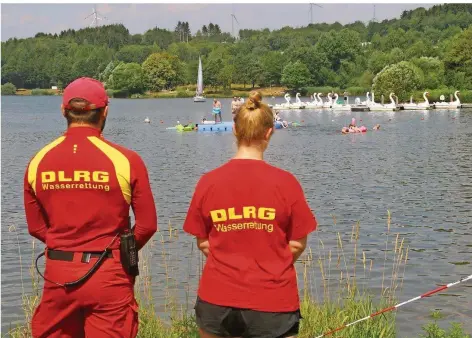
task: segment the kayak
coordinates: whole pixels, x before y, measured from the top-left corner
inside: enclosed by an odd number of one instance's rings
[[[189,124],[185,126],[181,125],[183,124],[179,124],[173,127],[168,127],[165,129],[169,130],[186,131],[194,131],[195,129],[195,125],[193,124]]]
[[[194,131],[195,127],[195,125],[191,123],[192,124],[190,124],[186,126],[184,126],[182,130],[185,131]]]

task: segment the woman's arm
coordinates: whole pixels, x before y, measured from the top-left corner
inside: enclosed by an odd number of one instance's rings
[[[198,238],[197,236],[197,245],[198,249],[202,251],[205,256],[208,257],[209,251],[210,246],[208,238]]]
[[[289,243],[289,247],[293,256],[293,263],[295,263],[304,251],[306,247],[307,241],[307,236],[305,236],[305,237],[298,240],[290,240]]]
[[[291,176],[292,183],[288,191],[292,201],[290,208],[291,208],[290,226],[288,227],[287,238],[289,242],[288,244],[293,256],[293,263],[295,263],[304,251],[307,245],[307,238],[309,234],[316,229],[317,225],[316,219],[307,203],[301,186],[294,176]]]

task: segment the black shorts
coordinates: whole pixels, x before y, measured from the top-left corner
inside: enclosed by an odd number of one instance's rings
[[[196,321],[199,328],[208,333],[223,337],[263,338],[282,338],[296,336],[299,331],[299,322],[302,317],[299,310],[292,312],[265,312],[221,306],[208,303],[198,297],[195,305]]]

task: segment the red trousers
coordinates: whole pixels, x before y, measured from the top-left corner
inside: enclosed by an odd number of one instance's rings
[[[35,338],[50,338],[83,337],[100,338],[111,337],[121,338],[136,337],[138,329],[138,306],[134,296],[134,277],[130,276],[123,270],[120,260],[119,251],[113,251],[113,258],[107,258],[93,275],[79,287],[74,287],[69,290],[45,281],[42,298],[32,318],[32,333]],[[58,283],[71,282],[83,276],[98,259],[93,257],[89,263],[81,263],[81,254],[75,254],[73,262],[46,259],[45,277]]]

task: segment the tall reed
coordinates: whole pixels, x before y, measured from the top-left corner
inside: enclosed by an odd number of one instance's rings
[[[360,240],[363,232],[360,222],[354,223],[348,237],[340,231],[336,231],[331,248],[324,243],[330,240],[327,234],[314,233],[317,250],[310,246],[296,264],[300,289],[302,318],[299,338],[311,338],[378,311],[395,303],[402,288],[408,257],[408,247],[404,238],[392,232],[390,211],[387,215],[387,229],[383,236],[385,240],[385,252],[383,258],[378,261],[362,248]],[[161,337],[165,338],[198,337],[198,331],[192,309],[196,291],[190,285],[197,286],[204,263],[204,256],[191,244],[187,264],[180,263],[184,252],[171,248],[179,245],[179,237],[182,231],[169,224],[168,229],[161,230],[155,237],[140,253],[140,273],[135,282],[135,294],[140,306],[139,315],[139,330],[138,337]],[[337,332],[331,337],[395,337],[395,312],[390,312]],[[25,324],[12,328],[8,334],[12,337],[31,337],[29,325],[34,310],[38,303],[40,295],[40,281],[31,263],[30,274],[32,282],[32,293],[23,292],[23,307]],[[382,275],[380,291],[376,293],[367,285],[373,271]],[[164,280],[158,283],[153,283],[153,267],[162,271]],[[164,290],[162,299],[154,299],[156,289]],[[179,296],[179,290],[185,290],[185,299]],[[32,264],[35,256],[35,245],[33,241]],[[333,216],[335,230],[337,227],[337,219]],[[182,270],[186,271],[186,277],[182,277]]]

